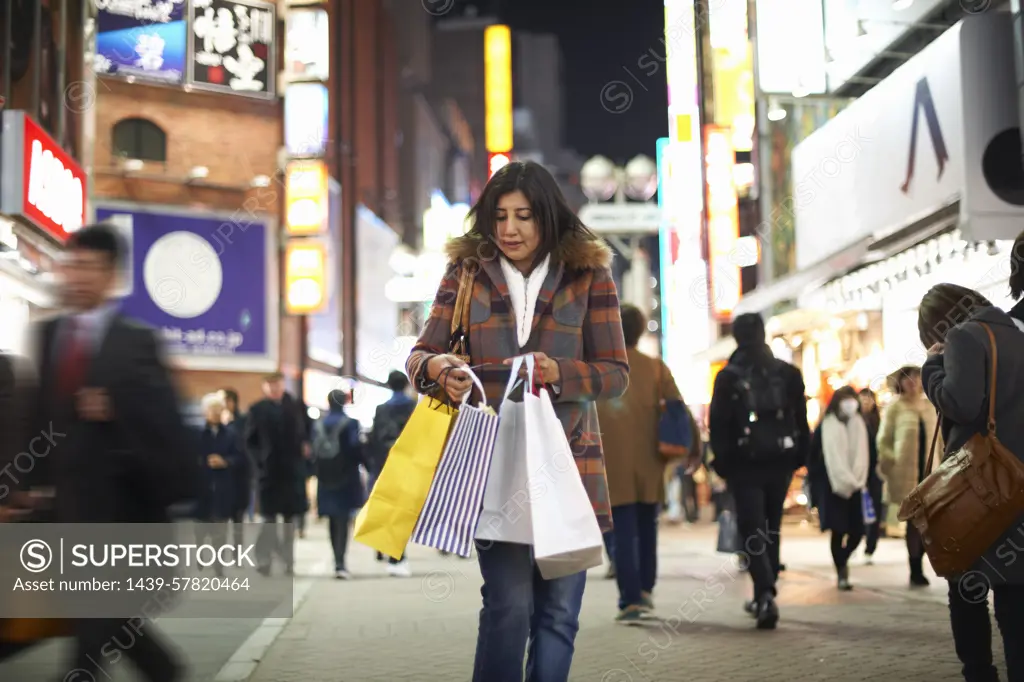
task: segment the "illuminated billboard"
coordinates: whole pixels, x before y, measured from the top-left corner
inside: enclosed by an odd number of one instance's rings
[[[291,236],[319,235],[326,230],[329,212],[329,200],[328,173],[325,163],[321,160],[313,161],[292,161],[287,165],[285,182],[286,190],[286,233]]]
[[[290,240],[286,246],[285,298],[287,313],[293,315],[308,315],[321,312],[327,303],[327,274],[326,270],[327,252],[325,244],[316,239]]]
[[[669,137],[658,142],[658,195],[663,213],[663,223],[660,230],[662,325],[663,358],[675,377],[687,403],[697,405],[705,403],[707,368],[693,362],[693,356],[709,348],[711,337],[707,268],[702,249],[703,217],[703,161],[701,151],[701,129],[695,11],[692,0],[665,0],[666,73],[669,93]]]
[[[512,78],[511,33],[508,26],[495,25],[487,27],[484,34],[485,78],[485,136],[487,151],[493,153],[509,153],[513,146],[513,111]]]

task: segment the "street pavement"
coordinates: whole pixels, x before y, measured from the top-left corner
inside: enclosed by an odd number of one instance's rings
[[[655,591],[658,619],[635,628],[614,624],[616,593],[614,581],[603,580],[605,568],[593,570],[589,577],[571,680],[575,682],[735,681],[830,680],[960,680],[949,630],[944,582],[934,580],[931,588],[910,591],[903,540],[883,540],[871,567],[857,556],[850,567],[855,589],[848,594],[836,591],[826,538],[809,526],[786,525],[781,552],[787,568],[781,580],[779,602],[783,617],[776,632],[757,632],[741,607],[750,590],[748,577],[737,570],[733,557],[714,553],[715,525],[663,526],[659,554],[659,582]],[[413,578],[390,578],[369,549],[354,543],[348,552],[353,581],[333,580],[324,561],[330,555],[324,523],[311,524],[309,537],[301,542],[296,614],[289,622],[215,621],[164,621],[162,626],[186,652],[194,665],[188,682],[401,682],[458,682],[470,680],[480,598],[480,577],[475,561],[441,557],[431,549],[410,547]],[[60,680],[59,644],[53,644],[0,667],[0,680]],[[136,680],[127,669],[115,671],[114,682]]]
[[[788,526],[781,547],[787,567],[780,588],[781,623],[776,632],[757,632],[741,607],[750,590],[747,576],[738,572],[731,556],[714,554],[714,525],[664,527],[660,548],[659,582],[654,595],[660,620],[636,628],[614,624],[616,593],[614,581],[603,580],[604,568],[590,572],[571,680],[582,682],[700,681],[851,680],[961,680],[949,630],[943,585],[911,593],[902,540],[884,540],[872,567],[856,559],[851,571],[858,588],[848,594],[836,591],[825,537],[810,527]],[[466,681],[470,679],[477,623],[480,578],[474,562],[443,557],[422,548],[411,549],[414,579],[380,579],[381,571],[363,547],[352,548],[353,566],[360,577],[350,582],[324,581],[315,584],[306,602],[261,661],[252,682]]]

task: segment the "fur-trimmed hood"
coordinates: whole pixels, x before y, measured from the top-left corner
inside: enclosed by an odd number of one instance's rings
[[[552,254],[552,260],[562,262],[569,270],[592,270],[610,267],[613,255],[611,248],[601,238],[591,237],[576,232],[572,232],[564,236],[561,242]],[[457,263],[469,259],[490,260],[498,257],[500,253],[496,245],[488,240],[473,234],[468,234],[448,241],[445,250],[451,263]]]

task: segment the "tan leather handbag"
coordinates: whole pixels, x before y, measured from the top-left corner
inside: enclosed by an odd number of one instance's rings
[[[926,552],[936,573],[942,577],[954,577],[969,570],[976,562],[1024,512],[1024,464],[997,439],[995,418],[997,359],[995,338],[990,327],[981,323],[989,338],[992,359],[990,376],[989,407],[986,434],[975,434],[964,446],[944,460],[935,471],[931,471],[941,425],[941,414],[931,446],[926,469],[931,472],[901,503],[898,519],[912,523],[922,535]]]

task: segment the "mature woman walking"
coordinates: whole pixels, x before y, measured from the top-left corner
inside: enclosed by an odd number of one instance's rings
[[[923,389],[942,416],[941,429],[945,446],[944,457],[956,452],[975,434],[987,432],[991,392],[995,395],[994,418],[998,440],[1019,459],[1024,459],[1024,335],[1011,318],[975,291],[951,284],[939,284],[926,293],[919,308],[919,333],[922,344],[928,349],[928,358],[922,368]],[[1009,682],[1024,681],[1024,562],[1019,560],[1020,534],[1024,528],[1024,517],[1018,519],[963,577],[949,580],[950,617],[956,653],[963,665],[962,673],[966,682],[995,682],[999,679],[993,660],[988,602],[991,591],[996,620],[1002,636]],[[996,359],[995,386],[991,387],[992,360]]]
[[[609,269],[611,250],[583,225],[566,202],[551,174],[538,164],[516,162],[503,167],[491,178],[471,212],[472,228],[447,246],[451,263],[437,292],[427,323],[407,363],[407,373],[421,393],[446,392],[451,399],[460,399],[473,385],[467,374],[457,368],[467,364],[452,352],[467,356],[486,389],[488,401],[495,405],[502,399],[512,357],[533,354],[571,445],[575,460],[602,531],[611,529],[609,498],[595,400],[622,395],[627,386],[629,369],[615,284]],[[552,580],[543,580],[533,560],[531,546],[498,542],[476,545],[484,583],[473,682],[522,682],[524,655],[528,682],[565,682],[569,676],[586,577],[584,572]],[[452,334],[451,326],[457,302],[468,303],[468,323]]]
[[[877,437],[879,453],[879,470],[886,482],[889,498],[896,506],[924,479],[928,445],[934,433],[937,419],[935,408],[924,395],[919,367],[904,366],[889,377],[890,387],[898,398],[886,408]],[[922,587],[930,585],[922,570],[925,551],[922,537],[912,524],[907,524],[905,538],[910,566],[910,587]]]

